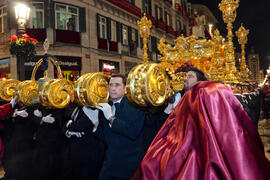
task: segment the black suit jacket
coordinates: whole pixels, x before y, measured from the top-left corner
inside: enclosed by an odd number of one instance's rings
[[[124,96],[121,101],[120,106],[116,111],[115,115],[116,117],[111,127],[110,127],[108,122],[101,112],[100,123],[96,133],[103,138],[106,143],[107,147],[105,154],[105,158],[102,169],[100,174],[99,179],[103,179],[120,178],[130,178],[134,172],[137,166],[140,162],[144,154],[143,139],[143,135],[142,131],[145,117],[145,113],[139,109],[134,107],[128,100],[126,96]]]
[[[90,119],[86,116],[82,109],[82,107],[78,107],[77,112],[78,110],[78,114],[75,121],[73,116],[72,118],[72,122],[68,127],[64,126],[64,132],[69,131],[84,133],[81,138],[75,137],[77,136],[72,136],[69,138],[67,138],[70,158],[73,160],[93,163],[93,164],[98,165],[102,163],[104,154],[103,155],[104,150],[104,146],[102,141],[101,140],[96,134],[92,132],[94,127],[94,125]]]

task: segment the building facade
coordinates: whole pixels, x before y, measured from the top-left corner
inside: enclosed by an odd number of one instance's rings
[[[254,51],[254,49],[251,49],[251,51],[248,55],[248,57],[247,61],[248,67],[251,73],[250,75],[250,79],[255,82],[260,83],[261,81],[260,65],[260,61],[259,54]]]
[[[137,22],[144,13],[152,22],[151,36],[148,42],[148,54],[151,62],[159,62],[160,56],[157,46],[161,38],[164,37],[168,43],[173,45],[175,39],[180,35],[188,36],[190,31],[191,5],[187,0],[83,0],[25,0],[31,8],[30,18],[27,25],[26,33],[40,42],[37,46],[37,53],[35,59],[25,61],[25,73],[26,79],[30,79],[33,68],[36,62],[44,56],[43,45],[44,39],[49,38],[50,46],[48,53],[54,56],[58,59],[64,77],[70,79],[76,79],[82,74],[90,72],[104,72],[109,74],[113,72],[128,73],[132,67],[142,62],[142,41],[140,37]],[[12,0],[0,0],[0,65],[5,71],[1,72],[1,77],[10,77],[14,79],[18,79],[18,70],[16,57],[10,55],[8,48],[8,39],[17,33],[17,25],[15,17],[14,8],[15,3],[20,1]],[[49,75],[56,77],[58,73],[53,65],[49,63]],[[37,71],[37,78],[42,76],[41,71]]]

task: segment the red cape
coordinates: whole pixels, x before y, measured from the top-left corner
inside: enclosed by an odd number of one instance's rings
[[[13,111],[12,107],[10,103],[7,103],[7,104],[0,106],[0,120],[1,120],[11,117],[13,113]],[[0,158],[2,158],[3,157],[4,149],[3,143],[1,137],[0,140]],[[1,122],[0,124],[0,128],[3,128],[3,126]]]
[[[12,107],[10,103],[6,103],[8,104],[5,104],[1,106],[0,107],[0,120],[11,117],[13,113],[13,111]]]
[[[132,178],[134,180],[144,179],[153,180],[159,180],[164,179],[168,180],[175,179],[193,180],[202,179],[206,180],[213,179],[233,179],[242,180],[246,179],[253,180],[258,180],[269,179],[270,175],[270,164],[264,155],[262,142],[256,128],[229,87],[223,84],[215,82],[205,81],[196,85],[183,96],[180,102],[168,118],[153,141],[140,165]]]

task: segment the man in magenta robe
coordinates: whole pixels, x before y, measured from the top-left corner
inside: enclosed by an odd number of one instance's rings
[[[184,179],[193,180],[202,179],[206,180],[213,179],[235,179],[239,180],[252,179],[269,179],[270,165],[264,154],[262,142],[254,124],[242,107],[230,88],[226,85],[221,83],[208,81],[194,83],[185,94],[174,110],[170,115],[154,139],[142,161],[132,178],[134,180],[144,179],[159,180]]]

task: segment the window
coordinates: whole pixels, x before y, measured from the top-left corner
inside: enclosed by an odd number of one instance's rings
[[[118,24],[114,21],[111,21],[111,41],[112,41],[116,42],[117,40],[117,35],[116,24]]]
[[[56,3],[55,5],[55,9],[56,17],[55,15],[56,21],[56,29],[67,30],[75,31],[79,31],[79,23],[78,25],[79,19],[79,10],[77,7],[66,5]]]
[[[181,31],[181,24],[180,20],[176,20],[176,31]]]
[[[135,43],[136,39],[136,30],[132,28],[132,41],[134,41]]]
[[[187,11],[189,16],[191,16],[192,12],[191,11],[191,3],[187,3]]]
[[[156,19],[162,21],[163,21],[163,15],[162,8],[157,6],[155,6],[156,12]]]
[[[142,3],[143,8],[142,6],[142,8],[143,12],[147,14],[152,15],[151,8],[151,0],[143,0]]]
[[[4,7],[0,7],[0,33],[8,31],[7,30],[7,8],[5,5]]]
[[[107,39],[107,21],[106,17],[105,17],[98,15],[99,16],[98,20],[99,18],[98,26],[99,24],[99,37],[105,39]]]
[[[44,28],[44,3],[42,2],[32,2],[32,7],[30,13],[31,13],[30,15],[30,19],[27,25],[28,28]]]
[[[128,27],[124,25],[122,25],[122,44],[124,45],[128,45]]]
[[[169,26],[172,26],[172,19],[171,15],[167,12],[165,10],[165,24]]]

